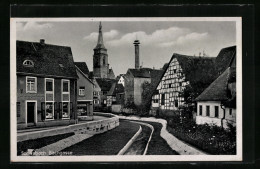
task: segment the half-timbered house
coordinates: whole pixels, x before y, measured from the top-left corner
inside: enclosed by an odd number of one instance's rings
[[[202,85],[199,87],[204,87],[204,90],[214,79],[214,69],[211,68],[214,67],[214,58],[207,57],[203,57],[189,56],[177,54],[173,54],[168,64],[164,66],[164,72],[159,82],[152,98],[152,110],[160,109],[169,110],[175,110],[179,109],[179,107],[184,105],[184,90],[187,85],[191,85],[195,86],[198,85]]]

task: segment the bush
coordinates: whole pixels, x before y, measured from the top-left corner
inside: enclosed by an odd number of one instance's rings
[[[215,125],[210,125],[206,124],[202,125],[197,125],[195,122],[188,118],[179,116],[176,116],[172,117],[167,120],[168,124],[167,127],[168,131],[174,135],[178,138],[202,150],[211,154],[236,154],[236,129],[231,124],[229,129],[227,130],[224,129]]]

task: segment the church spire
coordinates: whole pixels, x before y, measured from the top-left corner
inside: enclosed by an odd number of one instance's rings
[[[96,49],[100,48],[104,48],[105,50],[105,47],[103,41],[102,28],[101,22],[100,21],[99,28],[99,32],[97,46],[94,48]]]

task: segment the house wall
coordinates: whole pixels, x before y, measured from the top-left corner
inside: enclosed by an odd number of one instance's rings
[[[128,71],[127,74],[125,76],[125,103],[127,103],[130,99],[133,103],[134,99],[133,101],[134,97],[134,78]]]
[[[197,110],[196,123],[199,124],[206,124],[204,123],[211,124],[216,124],[217,126],[221,126],[221,119],[222,119],[224,115],[224,111],[221,107],[221,102],[219,101],[205,101],[203,102],[198,102],[197,105]],[[206,116],[206,106],[210,106],[210,116]],[[215,106],[218,106],[219,112],[219,116],[217,117],[215,117]],[[202,115],[198,114],[200,113],[200,104],[202,107]]]
[[[180,106],[184,104],[184,97],[183,97],[179,94],[184,91],[186,85],[190,84],[189,83],[185,78],[185,74],[184,74],[180,65],[177,59],[173,58],[169,66],[163,76],[157,87],[157,89],[159,92],[159,106],[161,109],[174,110],[178,109]],[[165,100],[163,105],[163,96],[161,95],[164,95]],[[155,106],[155,109],[158,105],[156,104],[151,104]],[[177,101],[178,105],[176,103]]]
[[[92,83],[84,76],[77,70],[77,74],[79,78],[78,77],[77,84],[77,101],[84,101],[89,100],[86,102],[88,109],[87,107],[88,113],[88,115],[93,115],[93,95],[94,87],[93,83]],[[85,94],[84,96],[80,95],[79,96],[79,91],[80,87],[85,87]]]
[[[202,102],[198,102],[197,105],[197,109],[196,124],[206,124],[206,123],[211,125],[214,124],[218,126],[221,126],[222,124],[221,120],[224,116],[225,114],[225,117],[223,120],[223,127],[226,128],[228,127],[226,123],[230,123],[235,126],[236,124],[236,109],[232,109],[231,114],[230,113],[230,108],[225,108],[225,112],[224,114],[224,110],[220,107],[221,103],[220,101],[204,101]],[[215,116],[215,106],[218,106],[219,108],[219,114],[218,118],[216,117]],[[206,116],[206,106],[210,106],[210,116]],[[199,108],[201,104],[202,106],[202,115],[199,115]]]
[[[236,109],[232,108],[225,107],[227,108],[225,108],[226,114],[225,119],[234,126],[236,125]]]
[[[134,78],[134,103],[137,105],[141,105],[142,103],[142,91],[143,93],[142,85],[144,82],[148,82],[151,83],[151,79],[149,78]]]
[[[93,106],[94,110],[98,110],[101,106],[101,89],[98,84],[96,80],[94,79],[92,79],[93,84],[94,82],[93,95]],[[95,95],[94,93],[95,91]]]
[[[20,117],[17,117],[17,123],[22,125],[20,126],[25,128],[27,124],[25,123],[26,121],[26,101],[33,100],[37,101],[37,121],[38,125],[42,125],[39,123],[45,121],[45,125],[48,121],[47,120],[43,120],[42,117],[41,107],[41,103],[45,102],[45,78],[43,77],[37,77],[37,89],[37,93],[26,93],[26,76],[21,75],[17,75],[17,102],[20,102]],[[73,105],[73,109],[71,113],[71,120],[76,119],[76,113],[75,115],[76,109],[76,97],[75,92],[76,86],[75,88],[76,83],[76,79],[74,80],[70,80],[70,101]],[[58,102],[57,103],[61,102],[61,80],[63,79],[55,78],[54,81],[54,102]],[[60,119],[56,119],[54,120],[48,120],[51,121],[56,121]],[[56,125],[57,123],[52,122],[52,125]],[[37,76],[29,76],[31,77],[35,77]]]

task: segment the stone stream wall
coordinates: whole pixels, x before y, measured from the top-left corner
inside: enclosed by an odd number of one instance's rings
[[[108,119],[104,119],[96,121],[91,121],[89,122],[76,124],[63,127],[58,127],[53,129],[49,129],[38,131],[22,133],[18,133],[17,138],[17,142],[33,139],[41,138],[44,137],[51,136],[68,133],[73,132],[77,134],[90,134],[92,135],[102,133],[112,129],[118,126],[119,126],[119,117],[115,115],[108,113],[94,113],[94,115],[98,115],[102,116],[109,117]]]

